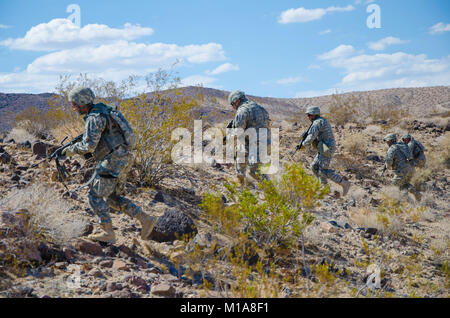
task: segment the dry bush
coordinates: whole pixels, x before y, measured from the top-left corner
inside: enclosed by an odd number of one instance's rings
[[[331,104],[328,111],[328,116],[331,122],[336,125],[343,126],[347,123],[352,122],[358,122],[358,113],[360,106],[359,102],[356,97],[352,95],[348,96],[333,94]]]
[[[367,227],[376,228],[381,233],[388,236],[395,236],[400,234],[406,223],[413,222],[417,222],[421,220],[425,217],[427,211],[425,207],[412,205],[401,199],[402,195],[398,190],[391,189],[388,193],[384,192],[380,205],[377,208],[366,205],[350,209],[349,214],[351,219],[360,227],[369,228]]]
[[[30,223],[44,233],[55,243],[63,243],[67,242],[73,238],[80,237],[84,232],[88,223],[82,216],[69,213],[75,208],[69,202],[61,198],[54,189],[42,184],[33,184],[25,189],[16,190],[9,194],[7,198],[0,201],[0,205],[10,210],[15,211],[23,209],[27,210],[31,215]]]
[[[365,154],[368,143],[368,139],[364,136],[360,134],[356,135],[354,135],[346,136],[342,142],[341,142],[344,149],[346,151],[351,154],[355,156],[361,156]]]
[[[15,139],[13,140],[17,143],[27,142],[25,141],[33,142],[36,138],[37,140],[36,136],[33,135],[23,128],[15,127],[8,134],[4,140]]]
[[[365,129],[364,131],[367,135],[372,136],[382,133],[383,131],[382,127],[381,127],[377,125],[368,125]]]
[[[194,112],[199,106],[203,96],[199,90],[191,96],[183,93],[183,89],[177,88],[181,80],[169,72],[161,70],[146,77],[147,85],[152,94],[143,93],[136,97],[122,101],[120,109],[133,128],[137,141],[135,156],[135,163],[139,173],[138,182],[152,185],[156,185],[163,179],[172,175],[175,169],[179,169],[173,163],[171,157],[172,148],[176,142],[172,140],[172,132],[177,128],[193,129],[194,117]]]

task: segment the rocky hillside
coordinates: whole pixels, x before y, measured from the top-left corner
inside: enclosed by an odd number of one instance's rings
[[[352,123],[335,129],[338,149],[331,166],[353,183],[349,193],[344,199],[338,186],[331,184],[331,192],[312,211],[314,219],[304,234],[304,249],[275,250],[274,255],[244,255],[243,260],[252,267],[259,258],[268,271],[272,266],[276,269],[266,282],[257,280],[257,267],[247,273],[245,265],[239,272],[228,257],[214,258],[223,251],[233,251],[234,239],[223,234],[198,205],[206,193],[222,193],[224,204],[232,204],[224,183],[235,175],[234,167],[216,163],[191,166],[163,181],[159,188],[139,188],[134,185],[133,171],[125,188],[127,195],[147,212],[160,218],[150,240],[142,241],[139,237],[139,223],[116,210],[111,213],[118,242],[112,245],[89,242],[82,237],[91,232],[97,219],[88,205],[86,188],[72,194],[59,182],[53,162],[35,166],[54,146],[51,141],[31,140],[19,143],[0,139],[0,261],[0,297],[184,297],[220,297],[249,296],[254,286],[259,297],[368,297],[367,281],[369,276],[379,271],[380,280],[371,294],[380,297],[449,297],[450,191],[449,154],[450,134],[445,127],[417,118],[404,120],[405,128],[391,128],[376,124],[362,127]],[[417,171],[425,177],[422,186],[423,201],[418,202],[410,195],[400,193],[390,185],[391,172],[381,175],[386,148],[381,139],[388,132],[396,129],[411,132],[427,149],[429,170]],[[285,121],[279,124],[281,131],[281,163],[302,162],[307,166],[314,154],[307,149],[294,155],[292,153],[305,126],[299,123]],[[72,176],[66,186],[72,191],[89,178],[93,170],[92,162],[78,157],[63,163]],[[406,90],[396,90],[399,104],[409,100],[410,105],[421,105],[422,101],[412,102]],[[444,102],[449,96],[434,96],[428,105]],[[429,92],[448,92],[448,88],[429,88],[421,92]],[[294,110],[302,101],[284,100]],[[193,237],[188,242],[179,238],[185,233]],[[402,204],[389,207],[393,199]],[[261,195],[261,189],[250,190],[257,195]]]
[[[450,111],[450,86],[440,86],[436,87],[387,89],[364,92],[357,92],[342,94],[338,94],[342,100],[353,96],[359,105],[367,104],[369,98],[378,107],[406,108],[413,116],[422,117],[444,113]],[[317,105],[326,111],[333,100],[333,95],[310,98],[269,98],[249,95],[250,98],[258,102],[268,110],[274,120],[281,120],[294,117],[308,105]],[[0,131],[9,130],[12,126],[14,115],[28,107],[35,106],[40,109],[48,109],[47,101],[55,95],[50,93],[38,94],[0,94]],[[201,117],[208,115],[216,121],[220,121],[231,116],[232,111],[227,101],[228,91],[218,90],[209,88],[187,87],[183,89],[185,95],[196,95],[200,91],[204,96],[203,104],[198,113]]]

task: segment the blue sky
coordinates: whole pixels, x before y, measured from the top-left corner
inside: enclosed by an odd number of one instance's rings
[[[316,96],[338,92],[369,90],[387,88],[450,85],[450,0],[359,0],[337,1],[318,0],[286,1],[233,1],[196,0],[138,1],[70,0],[10,1],[0,0],[0,92],[14,92],[37,93],[54,91],[59,75],[86,73],[91,76],[118,81],[132,74],[142,76],[160,68],[169,68],[178,59],[175,69],[185,85],[203,84],[204,86],[228,90],[241,89],[252,95],[290,98]],[[380,28],[368,28],[367,19],[374,11],[366,12],[375,5],[380,13]],[[76,25],[76,19],[66,19],[72,14],[65,11],[71,3],[80,7],[81,26]]]

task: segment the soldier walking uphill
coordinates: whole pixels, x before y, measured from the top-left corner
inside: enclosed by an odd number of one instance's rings
[[[336,149],[336,146],[333,132],[330,123],[324,118],[320,116],[320,109],[316,106],[312,106],[307,108],[306,112],[308,119],[312,122],[311,126],[304,136],[303,142],[297,146],[297,149],[311,144],[318,152],[311,165],[311,168],[316,177],[319,178],[322,184],[327,184],[327,180],[328,178],[343,187],[343,197],[348,193],[351,183],[329,168],[332,157]]]
[[[88,235],[88,239],[115,244],[115,237],[109,212],[111,207],[139,220],[142,226],[141,239],[147,239],[153,229],[155,222],[155,218],[144,213],[141,208],[128,199],[116,193],[121,180],[125,179],[131,162],[135,139],[132,129],[121,113],[114,108],[101,103],[93,104],[95,96],[90,88],[76,88],[69,93],[69,100],[74,108],[80,115],[84,115],[85,128],[82,140],[67,148],[62,152],[63,156],[69,157],[77,154],[81,155],[92,153],[97,163],[94,180],[91,184],[88,198],[90,205],[98,216],[101,229],[100,233]]]
[[[424,167],[426,163],[425,150],[424,146],[418,141],[412,138],[411,134],[406,134],[402,136],[402,141],[409,147],[412,157],[409,162],[414,167],[418,167],[422,168]]]
[[[228,96],[228,101],[236,112],[235,117],[230,128],[242,128],[244,131],[251,128],[255,128],[258,141],[260,137],[259,132],[259,128],[269,128],[270,120],[268,112],[261,106],[256,103],[248,100],[244,92],[240,91],[234,91]],[[256,145],[256,157],[249,156],[249,146],[246,141],[245,149],[240,150],[246,154],[244,162],[238,162],[236,159],[235,167],[239,183],[242,185],[246,185],[250,183],[246,176],[247,166],[249,169],[249,174],[258,181],[261,178],[256,174],[261,164],[260,157],[259,141]],[[268,142],[270,145],[270,138],[268,138]]]
[[[403,143],[397,143],[397,138],[396,134],[389,134],[384,137],[384,140],[389,147],[385,160],[385,167],[394,170],[394,176],[392,180],[393,184],[397,186],[402,190],[406,190],[410,192],[415,196],[416,200],[421,201],[421,196],[410,182],[414,171],[413,167],[410,165],[409,161],[412,157],[409,147]]]

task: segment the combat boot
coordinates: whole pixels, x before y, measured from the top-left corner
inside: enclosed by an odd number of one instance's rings
[[[344,198],[347,194],[351,185],[351,183],[347,180],[345,179],[344,178],[340,184],[342,187],[343,191],[342,195]]]
[[[142,240],[146,240],[150,235],[153,230],[156,220],[154,217],[147,214],[141,211],[136,217],[139,221],[140,222],[142,227],[141,232],[141,238]]]
[[[101,233],[97,234],[92,234],[87,237],[90,240],[103,242],[113,244],[116,242],[115,234],[112,227],[112,223],[110,222],[111,223],[101,224],[100,227],[101,227],[103,231]]]

